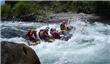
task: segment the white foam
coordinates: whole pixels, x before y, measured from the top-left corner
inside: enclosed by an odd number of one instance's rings
[[[102,64],[100,63],[105,64],[109,64],[110,62],[109,63],[110,58],[110,52],[106,52],[109,51],[110,51],[108,48],[110,47],[110,33],[107,35],[103,33],[100,32],[101,31],[103,32],[105,29],[109,31],[110,29],[110,25],[105,25],[101,23],[99,23],[97,22],[92,25],[81,21],[88,21],[87,20],[83,18],[84,19],[82,20],[82,17],[78,16],[74,16],[71,20],[68,21],[70,21],[70,25],[73,25],[76,29],[77,30],[72,30],[71,33],[73,34],[72,38],[68,41],[56,40],[52,43],[44,42],[42,40],[41,44],[39,44],[35,46],[29,46],[34,49],[38,55],[42,64]],[[59,24],[48,24],[32,23],[27,23],[23,22],[19,23],[15,22],[16,23],[12,23],[8,22],[10,23],[2,23],[2,25],[10,26],[14,27],[17,26],[21,26],[25,27],[34,26],[39,25],[40,26],[38,30],[37,28],[36,30],[40,31],[39,30],[44,28],[47,27],[57,28],[58,31],[59,29]],[[25,43],[26,45],[25,39],[21,37],[17,37],[13,38],[5,39],[7,38],[1,38],[1,40],[13,41],[14,42],[21,43]],[[108,56],[109,58],[107,58]]]

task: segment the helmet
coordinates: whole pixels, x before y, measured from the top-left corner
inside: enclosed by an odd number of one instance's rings
[[[35,29],[31,29],[33,31],[37,31]]]
[[[27,29],[27,31],[31,31],[31,29]]]
[[[44,30],[48,31],[50,28],[51,27],[46,27]]]
[[[55,28],[51,28],[50,31],[56,31],[56,29]]]
[[[34,29],[36,29],[32,26],[28,27],[29,30]]]

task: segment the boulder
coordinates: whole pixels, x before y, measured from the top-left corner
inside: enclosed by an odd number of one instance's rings
[[[24,44],[19,44],[11,42],[3,41],[1,43],[1,64],[41,64],[38,57],[34,51],[34,50]]]

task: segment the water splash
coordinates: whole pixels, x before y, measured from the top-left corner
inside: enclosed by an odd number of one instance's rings
[[[68,41],[56,40],[52,43],[44,42],[42,40],[42,43],[36,46],[29,46],[31,47],[35,50],[39,57],[42,64],[110,64],[110,46],[110,25],[106,25],[102,23],[96,22],[92,24],[91,24],[87,22],[88,20],[83,16],[85,15],[78,15],[76,16],[75,16],[68,21],[70,25],[74,26],[76,29],[77,30],[73,30],[69,33],[73,34],[73,37]],[[0,35],[4,38],[1,38],[2,42],[4,40],[11,41],[19,43],[23,43],[27,44],[25,38],[22,36],[18,36],[21,35],[21,34],[23,35],[24,33],[27,29],[28,28],[32,26],[38,30],[39,32],[39,30],[48,26],[50,27],[57,28],[58,31],[59,29],[59,24],[51,24],[39,23],[19,22],[13,22],[15,23],[9,22],[3,22],[1,25],[2,28],[1,31],[2,34]],[[15,36],[11,37],[12,36],[8,33],[16,34],[17,36]],[[8,38],[4,35],[8,34],[10,37]],[[9,31],[5,31],[8,27]]]

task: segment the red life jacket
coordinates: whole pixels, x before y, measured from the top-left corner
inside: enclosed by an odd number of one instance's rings
[[[53,38],[58,39],[60,39],[60,35],[59,32],[55,31],[51,32]]]
[[[30,31],[28,32],[27,32],[26,36],[27,36],[32,39],[35,40],[36,38],[36,31],[31,31],[33,32]]]
[[[49,34],[45,31],[41,30],[39,33],[40,40],[41,39],[45,39],[48,35]]]

